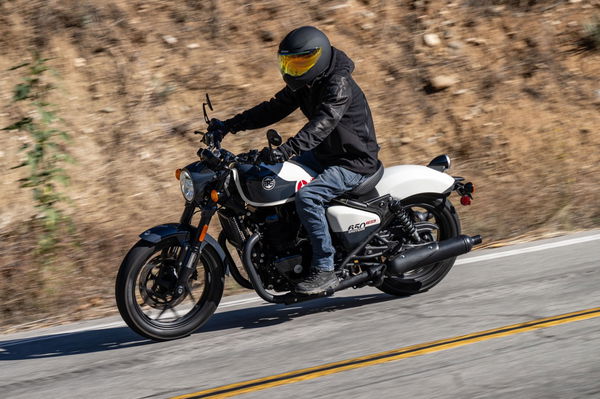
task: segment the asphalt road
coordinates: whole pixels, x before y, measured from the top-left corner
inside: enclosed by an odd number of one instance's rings
[[[578,311],[600,307],[600,230],[498,249],[476,251],[462,257],[444,281],[430,292],[403,299],[397,299],[370,288],[340,292],[334,297],[290,307],[267,304],[250,295],[225,298],[218,311],[204,328],[187,338],[167,343],[153,343],[137,336],[115,318],[94,321],[18,334],[0,335],[0,398],[168,398],[255,379],[492,329],[499,335],[465,339],[460,346],[440,345],[396,359],[366,364],[354,361],[355,368],[313,373],[304,378],[283,380],[278,387],[259,382],[239,396],[246,398],[285,398],[308,397],[331,398],[565,398],[600,397],[600,312],[589,314],[583,319],[569,316],[557,322],[512,330],[498,328]]]

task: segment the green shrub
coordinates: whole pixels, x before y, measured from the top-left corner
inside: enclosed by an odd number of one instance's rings
[[[69,177],[60,165],[65,162],[72,162],[72,158],[63,151],[60,144],[69,140],[69,135],[65,132],[54,127],[60,120],[50,103],[46,102],[47,95],[54,87],[43,79],[44,74],[50,70],[47,64],[47,59],[41,58],[38,54],[34,54],[33,60],[10,68],[12,70],[26,68],[26,73],[14,88],[12,101],[24,105],[22,111],[27,115],[10,125],[3,128],[4,131],[19,131],[27,133],[32,141],[23,145],[19,151],[26,151],[24,161],[11,169],[26,167],[29,172],[28,176],[19,180],[20,187],[32,189],[32,194],[38,213],[37,218],[44,233],[38,241],[40,251],[47,251],[54,247],[58,239],[57,230],[62,226],[71,226],[71,222],[59,207],[60,203],[64,202],[69,199],[58,190],[58,184],[67,185],[69,181]]]

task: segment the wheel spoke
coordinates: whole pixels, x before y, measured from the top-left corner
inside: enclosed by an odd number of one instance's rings
[[[162,316],[168,309],[169,308],[168,305],[164,307],[158,315],[155,320],[158,321],[159,321]]]
[[[177,312],[174,307],[169,304],[167,304],[167,308],[171,310],[174,315],[175,315],[177,321],[180,317],[180,316]]]
[[[138,305],[142,306],[145,305],[149,305],[149,301],[148,303],[149,297],[146,291],[145,290],[141,292],[140,295],[143,300],[141,304]]]
[[[192,292],[192,288],[188,283],[188,286],[186,287],[188,291],[190,299],[192,300],[195,305],[196,301],[196,300]]]

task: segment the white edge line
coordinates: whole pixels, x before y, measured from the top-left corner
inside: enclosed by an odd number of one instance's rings
[[[600,240],[600,234],[599,234],[556,242],[538,245],[520,249],[510,250],[492,254],[475,256],[470,258],[457,260],[454,265],[461,265],[479,262],[522,254],[540,251],[598,240]],[[20,340],[10,341],[5,344],[0,344],[0,354],[3,348],[33,342],[56,338],[83,331],[105,329],[115,327],[124,326],[125,322],[119,321],[65,331],[66,332],[39,337],[24,338]],[[218,308],[225,308],[245,304],[263,301],[259,296],[252,297],[221,303]]]
[[[520,249],[510,250],[492,254],[482,255],[464,259],[460,259],[455,262],[455,265],[459,265],[472,263],[501,258],[511,256],[539,251],[582,243],[596,240],[600,240],[600,234],[590,236],[577,238],[556,242],[538,245]]]

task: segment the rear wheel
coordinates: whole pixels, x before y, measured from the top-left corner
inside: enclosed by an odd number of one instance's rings
[[[424,195],[412,197],[402,202],[408,211],[422,240],[429,242],[441,241],[460,235],[460,221],[453,206],[448,199],[438,198]],[[440,282],[446,275],[452,267],[456,258],[455,257],[432,264],[421,266],[407,272],[400,276],[386,277],[378,288],[385,293],[398,296],[407,296],[426,291]]]
[[[216,255],[208,246],[204,248],[197,263],[197,267],[187,283],[188,289],[185,295],[178,297],[173,294],[177,283],[177,270],[178,260],[183,250],[178,240],[171,238],[155,244],[141,240],[129,251],[121,266],[117,276],[115,294],[119,312],[129,327],[142,336],[158,341],[175,339],[187,336],[203,325],[214,312],[219,304],[224,289],[223,280],[224,273]]]

